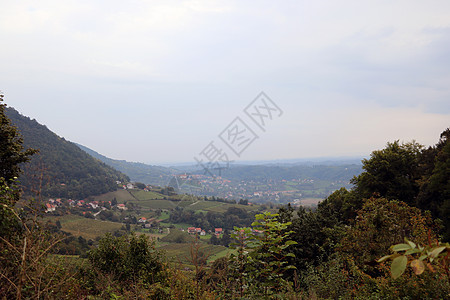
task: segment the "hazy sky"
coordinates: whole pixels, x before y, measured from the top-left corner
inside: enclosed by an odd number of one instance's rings
[[[368,155],[372,150],[383,148],[387,141],[414,139],[425,145],[436,144],[441,132],[450,125],[450,0],[333,1],[91,1],[3,1],[0,5],[0,89],[5,95],[5,102],[69,140],[82,144],[112,158],[151,163],[190,161],[212,142],[232,159],[239,158],[218,137],[237,116],[259,137],[240,153],[240,159],[251,160],[336,156]],[[266,122],[265,133],[243,112],[261,91],[265,92],[282,111]]]

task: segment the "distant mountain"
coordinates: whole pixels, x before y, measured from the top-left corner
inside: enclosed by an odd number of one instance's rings
[[[118,160],[112,159],[100,154],[89,148],[79,144],[75,144],[80,148],[90,155],[96,158],[106,164],[120,171],[129,176],[132,181],[141,182],[145,184],[148,184],[160,186],[167,186],[167,185],[173,174],[180,173],[177,169],[159,166],[149,165],[142,163],[133,162],[129,162],[124,160]]]
[[[260,164],[250,165],[238,163],[234,163],[221,170],[221,177],[230,180],[244,181],[268,179],[277,180],[306,179],[315,179],[333,181],[348,181],[354,176],[359,175],[362,171],[362,165],[361,161],[356,159],[348,160],[326,160],[314,162],[305,160],[304,162],[288,163],[280,163],[276,161],[266,161],[266,164]],[[201,169],[198,165],[191,165],[187,166],[176,166],[179,173],[184,172],[194,174],[204,174],[205,170]],[[217,171],[211,170],[213,174],[218,175]]]
[[[227,199],[247,199],[252,202],[261,203],[269,201],[277,203],[285,203],[298,201],[304,199],[323,199],[342,186],[350,190],[353,186],[349,180],[361,173],[362,169],[361,163],[351,164],[334,163],[327,165],[292,164],[286,165],[240,165],[232,164],[227,168],[219,170],[210,169],[206,173],[222,176],[215,180],[211,177],[185,176],[177,176],[178,182],[172,186],[181,188],[179,192],[200,195],[221,197]],[[198,175],[205,175],[205,170],[199,168],[182,167],[187,174]]]
[[[117,186],[116,181],[130,181],[127,176],[107,165],[89,155],[74,144],[57,135],[51,131],[45,126],[40,124],[36,121],[22,115],[13,108],[6,108],[6,114],[13,124],[16,126],[23,137],[25,148],[32,148],[39,149],[39,153],[34,155],[31,161],[23,166],[24,174],[19,179],[26,193],[34,195],[36,191],[40,191],[44,196],[55,197],[60,197],[80,199],[116,190]]]
[[[301,165],[275,166],[269,165],[260,165],[246,166],[240,165],[231,167],[222,171],[222,177],[231,180],[245,180],[243,181],[254,180],[268,179],[279,180],[304,179],[314,179],[332,181],[348,181],[356,175],[360,174],[362,170],[362,164],[323,165],[305,165]]]

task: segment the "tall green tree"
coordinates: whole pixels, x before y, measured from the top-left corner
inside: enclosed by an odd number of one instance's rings
[[[16,209],[15,205],[19,198],[19,190],[16,181],[21,172],[20,164],[28,161],[31,155],[38,151],[31,149],[24,150],[22,138],[16,128],[11,123],[5,113],[6,104],[2,103],[4,95],[0,93],[0,236],[7,238],[16,237],[21,230],[20,222],[18,217],[20,212]]]
[[[98,289],[105,277],[113,280],[112,285],[119,287],[124,290],[132,289],[140,285],[148,287],[155,283],[163,281],[166,277],[165,268],[162,255],[155,247],[155,241],[144,235],[137,236],[133,234],[117,237],[107,234],[99,242],[98,247],[88,252],[88,257],[90,264],[87,269],[87,275],[91,277],[90,288],[95,293],[101,294],[105,292]]]
[[[438,217],[443,221],[444,229],[444,241],[450,241],[450,129],[447,129],[441,134],[440,139],[436,146],[431,147],[424,152],[424,157],[429,159],[422,164],[430,171],[425,173],[421,181],[420,191],[417,198],[417,205],[424,210],[430,210],[434,217]]]
[[[369,159],[363,159],[363,168],[365,171],[358,176],[352,179],[352,183],[355,184],[355,191],[359,197],[365,198],[369,198],[373,196],[379,196],[394,200],[399,200],[411,204],[415,204],[415,199],[419,191],[419,184],[418,182],[421,177],[419,165],[420,161],[419,156],[422,150],[423,146],[415,142],[404,143],[400,144],[398,140],[392,143],[388,143],[385,149],[373,151]]]
[[[291,233],[288,229],[290,222],[282,223],[278,221],[279,215],[268,212],[262,214],[257,214],[251,228],[239,228],[235,227],[234,232],[231,236],[235,241],[232,245],[236,249],[236,253],[232,254],[230,268],[231,273],[236,279],[239,295],[241,298],[245,296],[250,296],[250,298],[267,298],[272,297],[280,291],[289,287],[289,283],[283,278],[284,273],[291,269],[295,269],[294,265],[289,264],[288,258],[296,256],[286,249],[298,243],[288,238]]]
[[[0,177],[8,182],[19,176],[21,172],[20,164],[30,160],[30,156],[38,151],[34,149],[24,149],[23,144],[23,140],[16,127],[14,127],[9,119],[5,114],[6,104],[2,103],[3,101],[4,95],[0,93]]]

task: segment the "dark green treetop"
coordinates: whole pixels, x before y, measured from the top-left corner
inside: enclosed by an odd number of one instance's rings
[[[12,125],[9,119],[5,114],[6,104],[2,103],[4,95],[0,93],[0,176],[7,182],[8,182],[21,174],[20,164],[30,160],[30,156],[39,151],[32,148],[24,150],[23,144],[23,140],[16,127]]]

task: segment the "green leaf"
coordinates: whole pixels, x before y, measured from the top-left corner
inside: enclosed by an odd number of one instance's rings
[[[430,257],[435,258],[444,250],[448,247],[445,246],[441,246],[441,247],[436,248],[430,253]]]
[[[387,260],[388,259],[389,259],[395,255],[387,255],[377,260],[378,263],[380,263]]]
[[[411,249],[411,246],[408,244],[401,243],[403,244],[399,244],[392,246],[392,250],[397,252],[399,251],[403,251]]]
[[[424,260],[429,256],[425,254],[423,256],[422,254],[419,258],[419,260],[423,261]]]
[[[411,248],[416,248],[416,244],[411,241],[410,241],[405,238],[405,241],[409,244]]]
[[[294,266],[292,265],[288,265],[290,266],[285,267],[286,270],[294,269],[298,269]]]
[[[413,249],[408,250],[403,254],[405,255],[409,255],[421,252],[419,249],[415,248]]]
[[[391,274],[394,279],[398,278],[403,274],[405,270],[407,265],[407,261],[408,261],[406,256],[402,255],[393,259],[391,266]]]

